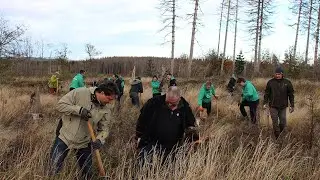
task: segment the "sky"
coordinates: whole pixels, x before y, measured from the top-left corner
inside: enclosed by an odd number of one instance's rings
[[[159,4],[159,0],[47,0],[0,0],[0,15],[9,20],[11,24],[24,24],[27,28],[26,36],[31,37],[33,41],[43,41],[46,46],[45,51],[46,56],[54,55],[54,49],[58,49],[61,43],[66,43],[70,50],[69,59],[77,60],[84,59],[88,57],[84,49],[86,43],[90,43],[103,53],[99,56],[148,56],[171,57],[171,47],[170,43],[163,45],[164,42],[171,39],[164,39],[165,35],[170,29],[166,32],[158,32],[163,26],[160,11],[156,8]],[[273,32],[262,39],[262,49],[267,49],[271,52],[283,58],[285,52],[294,42],[295,30],[287,25],[296,19],[291,14],[288,0],[274,0],[275,12],[271,20],[274,24]],[[202,25],[198,26],[198,30],[196,34],[196,43],[194,49],[194,57],[203,57],[211,49],[217,49],[218,44],[219,14],[220,0],[200,0],[201,11],[199,16]],[[175,55],[177,58],[183,54],[189,54],[191,37],[191,23],[186,17],[187,14],[193,13],[194,5],[192,0],[177,0],[178,7],[177,14],[181,18],[177,20]],[[245,4],[240,3],[240,7],[239,18],[236,55],[242,50],[246,59],[250,61],[253,57],[254,53],[252,43],[248,35],[245,19],[247,20]],[[232,22],[229,26],[226,54],[231,57],[233,53],[234,31],[234,25]],[[306,38],[301,35],[298,44],[298,52],[304,52],[306,42]],[[225,37],[225,22],[222,26],[220,49],[223,49],[223,44]],[[308,56],[312,57],[312,49]],[[314,47],[312,42],[310,48]]]

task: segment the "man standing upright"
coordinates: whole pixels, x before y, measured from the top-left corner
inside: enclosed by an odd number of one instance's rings
[[[292,84],[290,80],[284,78],[283,74],[283,70],[281,67],[277,67],[275,71],[275,73],[274,78],[268,81],[265,91],[264,100],[264,106],[265,110],[269,105],[270,110],[270,114],[273,122],[273,128],[275,137],[278,138],[285,128],[286,126],[286,110],[288,106],[288,98],[290,102],[290,107],[289,111],[291,114],[294,110],[294,90]]]
[[[85,85],[84,78],[85,70],[80,70],[80,71],[73,79],[70,86],[70,91],[72,91],[72,90],[77,88],[84,87]]]
[[[119,89],[119,93],[120,93],[117,99],[119,102],[123,94],[124,90],[124,80],[119,75],[115,74],[114,75],[114,81],[118,88]]]
[[[140,107],[140,98],[139,98],[141,93],[143,93],[143,87],[142,82],[140,77],[135,78],[131,84],[131,88],[129,92],[129,95],[131,99],[133,105],[139,107]]]

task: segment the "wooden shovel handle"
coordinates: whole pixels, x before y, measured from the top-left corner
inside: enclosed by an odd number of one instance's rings
[[[95,155],[97,160],[99,172],[99,175],[105,177],[106,175],[105,171],[103,167],[103,164],[101,158],[100,153],[98,149],[94,150]],[[96,138],[91,124],[89,120],[88,122],[87,122],[90,135],[93,142],[96,141]]]

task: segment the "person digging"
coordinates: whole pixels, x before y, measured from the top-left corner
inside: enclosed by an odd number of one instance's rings
[[[207,82],[203,84],[198,95],[198,101],[199,111],[203,111],[205,108],[207,111],[207,115],[209,116],[211,112],[212,106],[212,97],[213,97],[217,100],[218,98],[215,93],[215,89],[211,81],[207,81]]]
[[[89,179],[92,177],[92,151],[101,148],[105,142],[105,139],[108,137],[111,119],[111,107],[109,105],[116,97],[118,90],[116,84],[111,82],[107,84],[102,84],[97,87],[90,87],[88,88],[84,87],[75,89],[62,97],[57,104],[57,109],[62,115],[62,125],[59,130],[58,128],[59,134],[55,139],[51,152],[49,166],[50,167],[49,174],[51,175],[55,175],[61,171],[64,160],[70,150],[75,150],[78,164],[80,166],[82,174],[82,178]],[[88,127],[88,120],[97,132],[96,142],[91,140]]]
[[[290,101],[290,106],[289,111],[290,113],[294,112],[294,91],[293,86],[290,80],[284,78],[283,71],[282,67],[277,67],[275,71],[274,78],[268,81],[268,82],[265,89],[264,100],[264,109],[267,109],[269,107],[271,117],[273,124],[273,128],[275,137],[278,138],[280,135],[284,130],[286,126],[286,112],[288,105],[289,105],[288,100]]]
[[[240,108],[241,114],[243,115],[243,119],[248,120],[249,120],[247,113],[245,109],[245,106],[249,106],[250,112],[250,116],[252,124],[256,124],[257,120],[257,110],[259,103],[259,95],[254,86],[251,82],[246,80],[243,78],[239,78],[238,77],[237,82],[241,87],[242,85],[242,97],[240,102],[238,105]]]
[[[157,153],[164,153],[164,161],[168,155],[172,152],[174,157],[175,152],[175,148],[180,146],[184,141],[186,139],[192,142],[199,140],[199,135],[195,127],[195,118],[189,105],[189,104],[181,95],[180,89],[176,86],[170,86],[165,95],[156,96],[148,100],[141,109],[141,112],[137,121],[136,130],[136,137],[139,155],[139,161],[143,164],[147,161],[150,154]]]

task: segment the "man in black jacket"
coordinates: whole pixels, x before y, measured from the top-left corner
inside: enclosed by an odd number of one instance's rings
[[[290,102],[290,106],[289,111],[291,114],[294,110],[294,90],[291,82],[283,77],[283,70],[281,67],[277,67],[275,71],[275,73],[274,78],[268,81],[265,91],[264,100],[264,106],[265,110],[269,105],[270,111],[270,113],[273,123],[274,134],[276,138],[278,138],[280,134],[284,129],[286,126],[286,110],[288,106],[288,98]]]
[[[228,83],[227,88],[227,89],[231,96],[233,96],[234,88],[235,90],[236,80],[235,75],[233,74]]]
[[[114,77],[114,84],[115,82],[119,90],[120,94],[119,94],[117,99],[119,102],[122,96],[124,91],[124,87],[122,85],[122,79],[118,76],[120,75],[114,74],[113,79]]]
[[[159,153],[159,149],[163,150],[165,157],[176,147],[180,144],[186,139],[193,141],[199,140],[198,134],[195,129],[195,118],[190,107],[188,102],[180,95],[180,91],[177,86],[173,86],[168,89],[165,95],[160,96],[156,96],[148,100],[141,110],[141,113],[138,119],[136,127],[136,138],[138,141],[138,148],[140,151],[140,158],[145,157],[151,150],[155,150]]]
[[[140,77],[135,78],[131,84],[131,88],[129,92],[129,95],[131,99],[133,105],[139,107],[140,107],[140,99],[139,97],[142,92],[143,94],[143,87],[142,82]]]
[[[172,86],[177,86],[176,80],[174,76],[170,73],[167,75],[167,80],[169,80],[169,84],[168,88]]]

